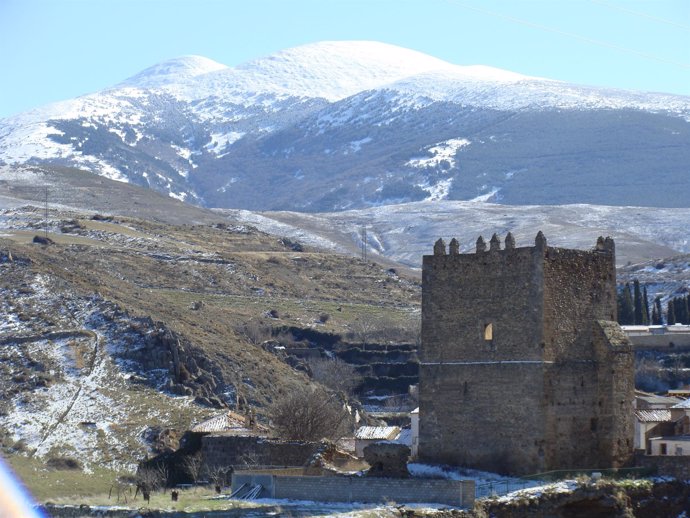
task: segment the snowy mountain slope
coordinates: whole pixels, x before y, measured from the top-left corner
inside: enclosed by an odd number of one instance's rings
[[[325,211],[413,201],[486,199],[509,204],[609,203],[619,205],[686,206],[690,188],[685,179],[690,156],[690,97],[585,87],[479,66],[459,66],[410,50],[375,42],[322,42],[285,50],[232,68],[199,56],[188,56],[159,63],[109,89],[0,120],[0,163],[52,163],[81,167],[110,178],[150,187],[178,199],[206,206]]]
[[[672,256],[690,252],[690,242],[686,231],[690,223],[690,209],[669,209],[634,207],[616,207],[584,205],[550,206],[513,206],[476,202],[443,201],[439,202],[419,202],[332,213],[308,214],[293,212],[266,212],[259,214],[247,211],[222,211],[235,220],[244,221],[264,231],[287,236],[305,243],[344,252],[357,253],[361,248],[361,231],[366,225],[369,255],[382,256],[415,268],[421,268],[421,256],[432,253],[433,242],[441,236],[448,243],[453,236],[459,240],[462,253],[474,251],[476,239],[482,234],[486,241],[496,232],[502,240],[508,231],[512,232],[519,246],[531,246],[538,231],[543,230],[550,245],[583,249],[592,249],[599,235],[611,236],[615,239],[618,266]]]
[[[191,55],[165,61],[152,66],[125,80],[118,87],[150,88],[163,87],[170,84],[178,84],[187,82],[199,76],[222,70],[229,69],[226,65],[221,64],[202,56]]]

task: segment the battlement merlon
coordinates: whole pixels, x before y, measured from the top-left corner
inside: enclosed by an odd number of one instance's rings
[[[487,251],[487,244],[482,235],[477,238],[475,251],[471,252],[461,253],[459,241],[455,238],[451,239],[448,252],[444,241],[441,237],[436,241],[433,251],[433,256],[458,255],[465,255],[502,252],[509,252],[517,249],[515,239],[512,233],[508,232],[505,238],[505,247],[501,249],[501,241],[496,233],[493,234]],[[594,247],[591,251],[597,253],[607,253],[615,256],[615,245],[614,240],[610,237],[599,236]],[[547,239],[540,230],[535,237],[535,243],[533,247],[520,247],[520,249],[531,248],[544,251],[548,249],[555,250],[570,250],[563,248],[547,246]]]

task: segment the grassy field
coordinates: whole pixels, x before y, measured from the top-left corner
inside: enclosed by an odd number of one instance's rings
[[[48,468],[42,460],[29,458],[24,456],[13,455],[4,457],[5,461],[37,502],[42,503],[64,499],[72,502],[90,498],[106,498],[111,487],[115,482],[120,474],[109,470],[96,469],[91,473],[86,473],[80,470],[59,470]]]

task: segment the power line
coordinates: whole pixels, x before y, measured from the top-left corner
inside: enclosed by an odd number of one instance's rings
[[[367,248],[368,244],[367,231],[366,225],[364,225],[361,229],[362,252],[362,260],[365,261],[367,260]]]
[[[48,186],[45,186],[45,235],[46,241],[48,238],[48,189],[49,191]]]
[[[590,2],[604,6],[610,9],[619,11],[653,21],[670,25],[686,31],[690,32],[690,26],[683,25],[674,21],[654,16],[638,11],[619,6],[600,0],[590,0]]]
[[[656,61],[686,69],[690,69],[690,64],[676,61],[626,47],[605,41],[592,38],[579,34],[535,23],[531,21],[469,5],[453,0],[445,0],[446,2],[468,10],[495,17],[518,24],[523,25],[543,31],[557,34],[598,46],[637,56],[649,60]]]

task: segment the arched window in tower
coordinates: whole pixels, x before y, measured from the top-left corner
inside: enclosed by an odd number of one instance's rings
[[[492,341],[493,339],[493,324],[491,323],[486,323],[484,326],[484,340],[487,341]]]

